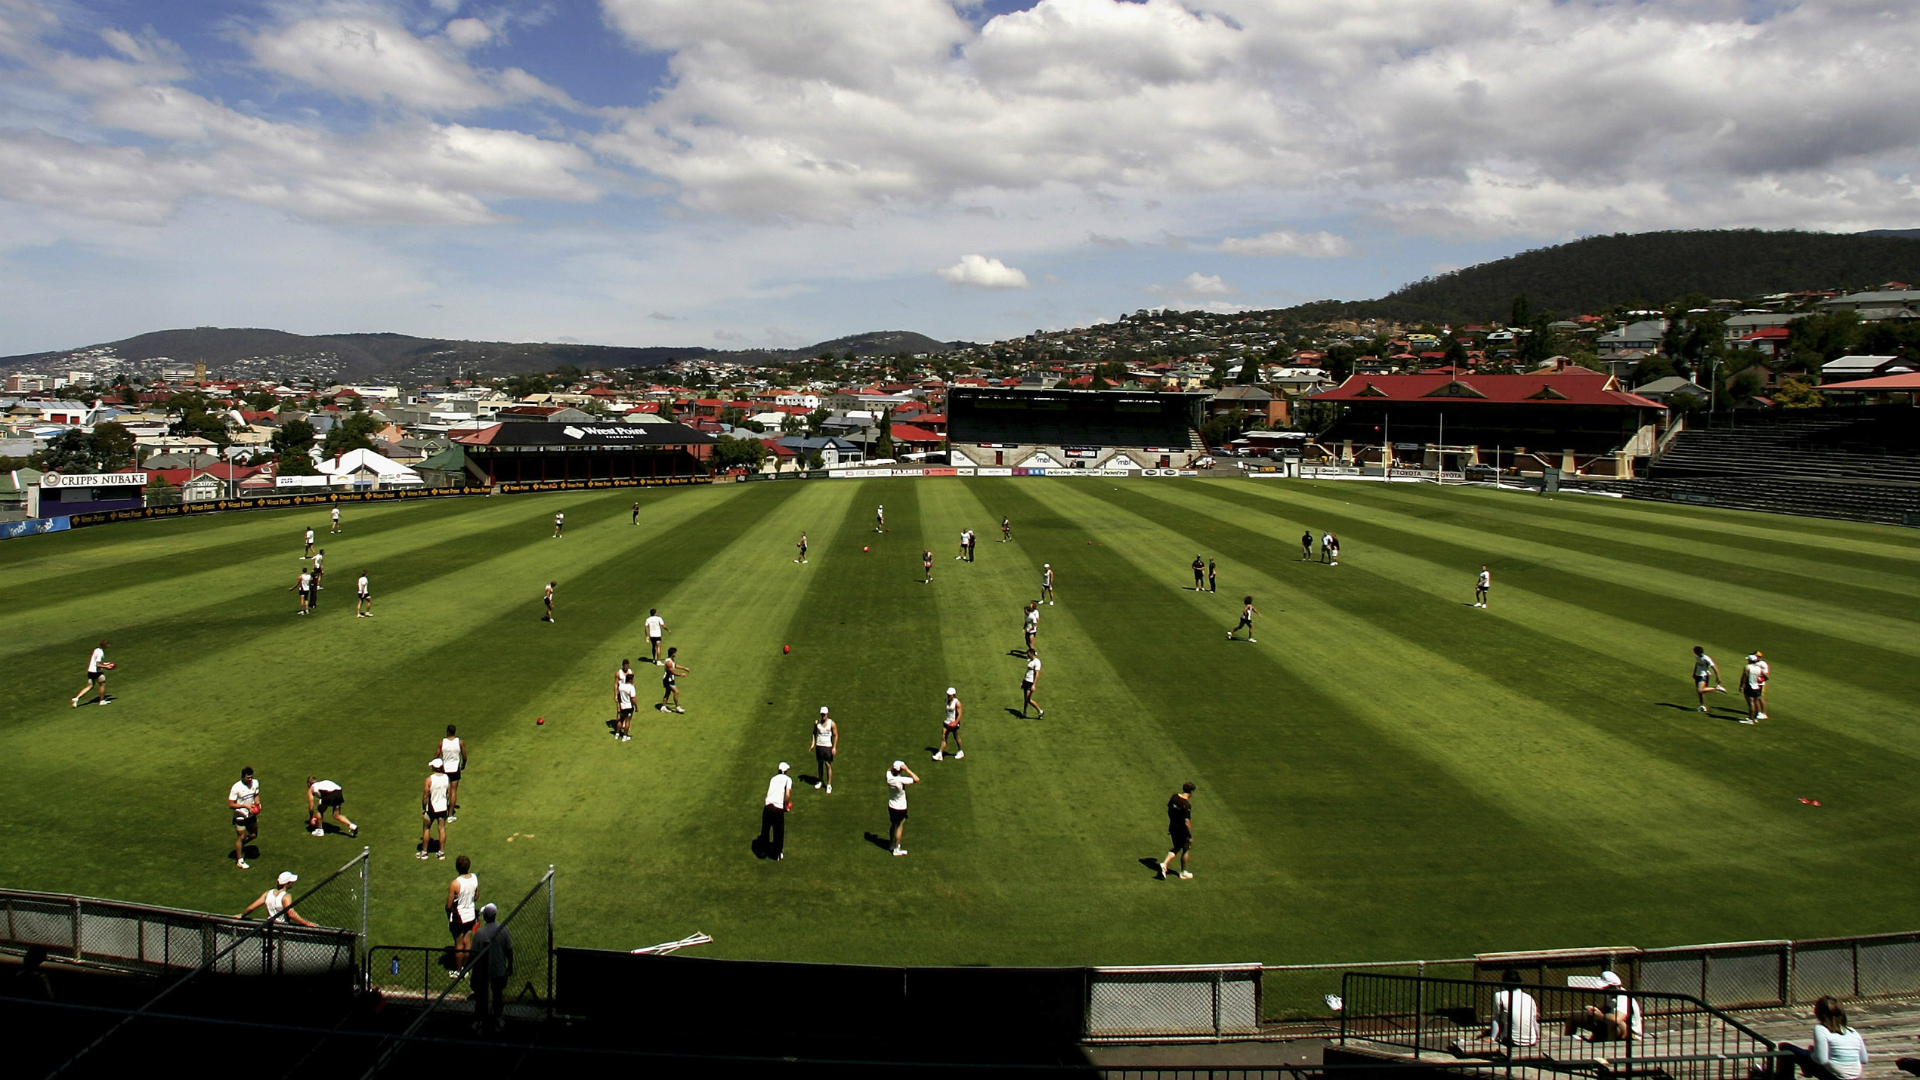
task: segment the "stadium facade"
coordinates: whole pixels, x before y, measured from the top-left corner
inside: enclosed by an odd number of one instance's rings
[[[668,480],[706,475],[705,462],[716,439],[676,422],[655,420],[643,423],[617,422],[568,423],[550,422],[509,422],[454,438],[464,451],[468,474],[475,484],[528,483],[605,480],[627,481]]]
[[[1088,468],[1158,469],[1188,467],[1208,453],[1197,432],[1208,393],[1100,390],[959,387],[950,392],[947,404],[950,463],[959,466],[1065,469]]]

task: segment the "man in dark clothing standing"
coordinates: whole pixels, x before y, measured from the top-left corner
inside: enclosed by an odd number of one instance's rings
[[[507,985],[515,970],[514,946],[509,928],[497,921],[498,911],[494,904],[488,903],[481,910],[482,925],[473,937],[470,976],[473,994],[476,1030],[503,1029],[502,1013]]]
[[[1160,862],[1156,876],[1160,881],[1167,878],[1173,860],[1178,856],[1180,867],[1178,878],[1190,881],[1194,876],[1188,869],[1192,836],[1191,814],[1192,810],[1191,797],[1196,788],[1195,783],[1187,782],[1169,800],[1167,806],[1169,821],[1170,850],[1165,859]]]

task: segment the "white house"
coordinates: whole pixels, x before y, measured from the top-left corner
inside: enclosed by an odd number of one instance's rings
[[[357,449],[332,458],[321,458],[316,463],[317,470],[332,482],[338,482],[343,478],[355,481],[377,481],[383,485],[421,484],[422,480],[415,470],[392,460],[370,449]]]

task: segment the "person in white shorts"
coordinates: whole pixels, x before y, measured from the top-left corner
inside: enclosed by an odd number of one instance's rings
[[[356,617],[367,618],[372,617],[371,612],[370,581],[368,575],[364,571],[358,578],[356,584]]]
[[[1768,670],[1762,665],[1759,653],[1747,654],[1745,665],[1742,670],[1741,687],[1748,711],[1748,718],[1740,722],[1749,725],[1756,724],[1767,717],[1763,710],[1763,688]]]
[[[472,939],[478,918],[477,901],[478,878],[471,871],[471,862],[469,856],[461,855],[456,860],[457,877],[449,883],[445,904],[450,932],[455,944],[455,968],[449,971],[450,977],[456,978],[469,964]]]
[[[811,746],[816,759],[817,772],[816,789],[823,789],[827,793],[832,793],[833,766],[837,755],[838,739],[838,724],[830,717],[828,706],[821,706],[818,718],[812,726]]]
[[[1694,646],[1693,678],[1699,703],[1698,711],[1702,713],[1710,712],[1704,697],[1709,692],[1727,693],[1714,660],[1706,654],[1702,646]]]
[[[330,780],[323,780],[311,775],[307,779],[307,799],[309,832],[314,836],[324,836],[323,813],[330,810],[335,821],[347,828],[350,837],[357,836],[357,826],[343,814],[344,792],[340,785]]]
[[[909,769],[903,761],[895,760],[884,777],[888,789],[888,804],[890,827],[891,854],[895,856],[905,856],[909,853],[903,848],[903,833],[908,814],[907,786],[919,782],[920,778]]]
[[[234,847],[236,868],[248,870],[249,866],[245,858],[245,846],[258,838],[257,820],[260,809],[260,787],[251,767],[244,767],[241,772],[240,780],[231,785],[227,801],[236,833],[236,838]]]
[[[86,683],[81,691],[71,699],[71,707],[77,708],[82,698],[91,691],[97,691],[96,704],[105,705],[112,700],[106,693],[107,672],[112,670],[116,665],[105,660],[105,651],[109,646],[109,640],[101,639],[91,653],[86,669]]]
[[[1487,565],[1483,564],[1476,581],[1474,607],[1483,609],[1487,608],[1490,588],[1490,571]]]
[[[661,663],[660,651],[662,639],[668,630],[663,618],[658,615],[657,609],[650,609],[649,615],[645,621],[645,631],[650,647],[651,662],[657,666]]]
[[[1036,646],[1037,630],[1040,618],[1037,602],[1029,602],[1024,613],[1024,632],[1026,648],[1031,649]]]
[[[963,716],[963,704],[957,696],[957,688],[949,687],[946,692],[943,726],[939,747],[932,756],[935,762],[943,759],[949,734],[953,738],[955,749],[954,758],[959,761],[965,757],[961,733],[961,727]]]
[[[437,822],[439,833],[438,858],[445,860],[447,821],[450,812],[449,783],[443,769],[443,761],[437,757],[429,762],[430,773],[423,785],[422,805],[423,815],[423,831],[421,840],[416,852],[416,858],[422,860],[428,859],[432,832]]]
[[[458,800],[458,788],[465,766],[471,763],[470,754],[462,739],[458,737],[456,725],[450,724],[446,728],[446,736],[440,741],[437,749],[448,782],[449,822],[457,821],[457,814],[460,804]]]
[[[554,538],[561,538],[564,524],[565,512],[556,512],[554,519],[554,530],[552,536]]]
[[[292,899],[288,886],[298,880],[298,876],[290,872],[282,872],[278,877],[276,885],[265,892],[235,917],[244,920],[255,910],[265,907],[269,921],[283,917],[286,921],[311,928],[316,925],[298,914],[291,905]]]

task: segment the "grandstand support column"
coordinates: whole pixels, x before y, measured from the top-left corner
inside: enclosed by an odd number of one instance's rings
[[[1633,455],[1629,449],[1623,449],[1616,452],[1615,457],[1615,476],[1619,479],[1632,479],[1634,474],[1633,465]]]
[[[1350,465],[1353,461],[1353,444],[1351,439],[1342,440],[1341,447],[1341,464],[1346,465]]]
[[[1575,458],[1575,452],[1571,449],[1563,449],[1560,472],[1565,475],[1574,475],[1578,472]]]

